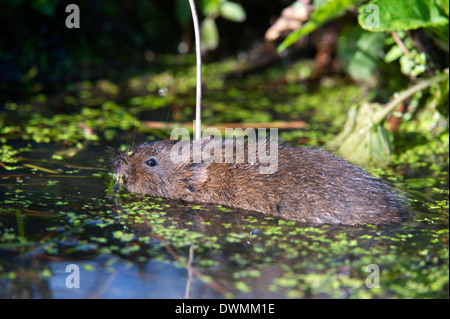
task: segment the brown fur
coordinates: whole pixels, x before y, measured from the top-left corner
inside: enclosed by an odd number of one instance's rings
[[[230,206],[263,213],[307,223],[339,223],[352,225],[372,223],[377,224],[388,224],[400,222],[404,208],[397,194],[387,185],[376,179],[360,168],[326,151],[310,148],[295,148],[278,146],[278,170],[272,174],[259,174],[259,167],[265,164],[253,163],[192,163],[174,164],[171,160],[169,154],[174,141],[160,141],[162,142],[145,143],[119,155],[115,161],[115,177],[128,191],[158,197],[184,200],[189,202],[208,203]],[[157,161],[155,166],[150,166],[145,163],[151,158]]]

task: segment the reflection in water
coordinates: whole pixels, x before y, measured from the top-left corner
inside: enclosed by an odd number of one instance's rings
[[[392,227],[369,225],[355,227],[334,225],[310,226],[244,211],[207,205],[201,206],[175,201],[116,194],[108,198],[103,197],[109,176],[93,177],[89,170],[80,170],[72,174],[84,178],[51,178],[36,177],[2,180],[0,194],[2,202],[0,220],[0,298],[7,298],[248,298],[304,298],[447,297],[445,286],[448,282],[448,228],[445,218],[439,219],[437,213],[423,211],[406,223]],[[372,263],[380,267],[380,289],[370,289],[365,286],[367,276],[366,267]],[[70,263],[79,266],[80,288],[67,288],[66,280],[71,273],[65,270]],[[95,151],[104,154],[104,148],[87,149],[84,157],[73,159],[87,166],[96,166]],[[61,175],[67,174],[63,166]]]

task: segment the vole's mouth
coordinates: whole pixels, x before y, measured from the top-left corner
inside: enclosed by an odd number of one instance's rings
[[[114,165],[113,163],[114,169],[114,175],[113,177],[116,182],[116,185],[121,186],[122,186],[126,183],[127,177],[125,173],[124,174],[121,168],[124,163],[124,160],[122,156],[120,154],[114,161]]]
[[[117,168],[115,168],[113,177],[116,182],[116,185],[121,186],[125,185],[127,180],[127,177],[125,173],[121,172],[121,170]]]

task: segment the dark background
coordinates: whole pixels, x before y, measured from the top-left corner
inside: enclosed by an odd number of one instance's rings
[[[0,2],[0,96],[2,100],[26,96],[41,91],[48,93],[65,89],[66,85],[74,81],[85,80],[93,80],[100,77],[108,77],[114,79],[144,72],[153,67],[146,58],[146,54],[178,53],[178,45],[182,39],[193,40],[193,30],[191,18],[186,19],[186,6],[184,10],[184,15],[179,13],[181,0],[153,1],[149,0],[77,1],[49,0],[11,0]],[[242,0],[237,2],[243,6],[247,15],[246,23],[237,23],[218,17],[216,21],[220,35],[219,47],[205,57],[205,61],[216,60],[249,48],[254,44],[263,40],[264,34],[281,10],[294,1],[282,0],[261,1],[257,0]],[[72,2],[80,7],[80,29],[68,29],[65,25],[66,17],[70,14],[65,12],[65,7]],[[196,1],[200,22],[203,18],[202,9],[203,1]]]

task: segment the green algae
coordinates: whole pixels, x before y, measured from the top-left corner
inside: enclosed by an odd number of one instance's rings
[[[393,229],[375,226],[362,228],[299,225],[293,222],[274,219],[267,219],[260,215],[238,216],[239,223],[222,223],[223,216],[202,209],[209,222],[202,224],[213,227],[212,232],[195,230],[198,223],[188,225],[179,223],[180,216],[169,211],[173,204],[145,198],[131,201],[126,197],[119,196],[120,210],[99,211],[91,210],[83,214],[59,211],[58,215],[67,220],[65,230],[61,231],[56,244],[53,238],[39,243],[47,254],[67,256],[90,253],[110,255],[118,254],[124,258],[139,258],[141,262],[152,260],[175,265],[182,268],[186,267],[188,246],[195,244],[194,266],[211,278],[215,277],[213,268],[226,267],[231,274],[228,296],[253,293],[253,282],[264,277],[266,272],[274,268],[279,269],[279,275],[270,278],[265,289],[280,297],[295,298],[314,296],[333,298],[362,298],[385,297],[399,298],[420,297],[445,297],[443,292],[448,283],[443,277],[449,274],[444,262],[448,259],[448,229],[441,229],[431,232],[426,229]],[[379,264],[381,269],[381,287],[370,289],[364,284],[368,274],[364,270],[368,264]],[[225,245],[231,245],[240,252],[230,256],[227,267],[214,258],[226,253]],[[10,242],[17,240],[10,232],[1,237]],[[85,264],[91,271],[95,271],[95,265]],[[168,246],[178,257],[168,254]],[[259,230],[250,234],[246,227]],[[66,241],[71,242],[71,246],[60,245]],[[198,209],[192,209],[193,214],[198,214]],[[418,279],[421,283],[411,284]],[[100,230],[106,230],[103,237]],[[56,231],[55,227],[46,231]],[[424,235],[429,243],[423,241]],[[10,278],[15,273],[8,273]],[[415,241],[420,237],[422,242]],[[125,228],[116,229],[121,225]]]
[[[414,122],[402,121],[404,135],[397,136],[398,150],[389,168],[368,167],[373,174],[388,180],[410,195],[415,214],[405,224],[387,227],[372,225],[353,227],[323,225],[313,226],[223,207],[183,203],[113,192],[112,174],[106,174],[100,169],[112,171],[112,162],[107,160],[104,147],[94,156],[93,149],[127,131],[152,132],[143,127],[140,120],[147,112],[162,110],[170,105],[185,106],[177,116],[179,121],[191,121],[194,100],[190,92],[196,83],[190,78],[195,72],[193,67],[147,76],[131,80],[128,89],[139,95],[125,97],[120,103],[99,95],[97,88],[114,95],[120,95],[122,88],[112,83],[83,83],[81,92],[66,97],[66,102],[80,106],[79,110],[70,114],[39,114],[35,103],[50,106],[51,98],[41,95],[26,104],[9,103],[0,114],[1,161],[8,168],[18,168],[23,177],[14,177],[3,171],[0,213],[0,280],[5,283],[15,282],[26,276],[43,279],[57,275],[50,268],[36,269],[16,264],[9,262],[10,254],[43,260],[53,258],[67,261],[84,258],[83,269],[95,273],[103,268],[118,276],[123,269],[154,263],[180,270],[180,281],[188,272],[188,263],[198,271],[196,278],[203,289],[210,289],[209,296],[232,297],[252,297],[262,290],[271,298],[448,298],[448,136],[445,119],[434,117],[432,112],[425,110],[418,125]],[[225,61],[205,67],[205,85],[212,92],[205,99],[206,122],[293,120],[307,121],[304,129],[281,131],[281,140],[294,144],[323,145],[329,141],[345,122],[348,106],[364,100],[366,92],[354,85],[331,79],[315,92],[308,92],[306,86],[294,81],[307,72],[298,65],[285,72],[269,70],[270,75],[249,77],[247,85],[265,87],[261,90],[230,88],[224,78],[213,79],[219,73],[235,70],[235,61]],[[380,267],[380,288],[368,288],[366,267],[373,264]],[[58,178],[23,165],[30,161],[38,162],[40,166],[59,171]],[[263,86],[272,77],[289,79],[283,87]],[[61,147],[73,146],[73,152],[57,152]],[[150,138],[164,138],[166,133],[160,133]],[[223,286],[219,293],[214,288],[214,283]],[[85,168],[74,169],[69,165],[75,163]]]

